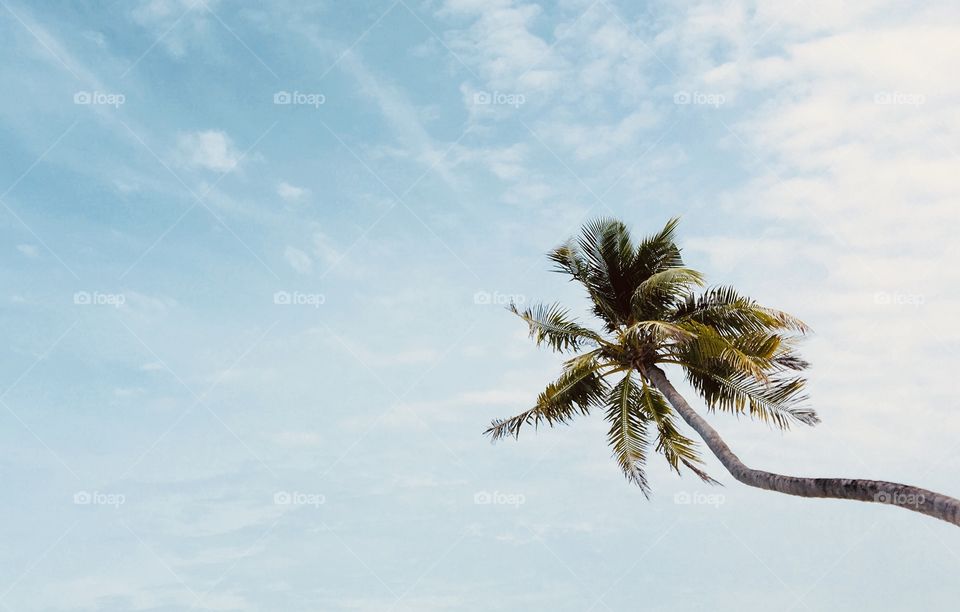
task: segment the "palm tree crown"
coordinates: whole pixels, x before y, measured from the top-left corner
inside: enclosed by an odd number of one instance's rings
[[[577,354],[564,363],[562,374],[541,393],[533,407],[514,417],[494,421],[486,432],[493,440],[518,435],[523,426],[564,423],[595,408],[602,409],[609,424],[608,440],[618,462],[628,479],[650,495],[644,468],[651,444],[679,474],[681,464],[709,483],[714,480],[702,470],[696,443],[678,430],[675,410],[650,379],[651,369],[662,363],[681,366],[690,385],[702,396],[709,409],[749,415],[784,429],[795,423],[814,425],[820,421],[813,410],[805,405],[805,379],[797,374],[809,365],[796,352],[797,340],[809,330],[805,324],[793,316],[760,305],[729,287],[704,288],[704,275],[685,266],[673,237],[679,220],[671,219],[661,231],[636,243],[622,222],[601,218],[584,226],[579,238],[570,240],[548,254],[556,269],[579,283],[587,290],[593,313],[602,323],[602,331],[595,331],[577,322],[558,304],[509,308],[528,324],[531,336],[539,346],[545,344],[556,351]]]

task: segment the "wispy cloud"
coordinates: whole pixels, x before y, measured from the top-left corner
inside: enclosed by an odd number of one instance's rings
[[[313,271],[313,260],[308,254],[303,251],[291,246],[287,246],[284,251],[284,258],[289,265],[299,274],[308,274]]]
[[[177,144],[182,164],[190,168],[203,169],[219,172],[227,172],[236,168],[242,153],[236,148],[231,139],[225,132],[217,130],[204,130],[202,131],[183,133],[177,136]]]
[[[309,195],[310,191],[306,188],[298,187],[284,181],[281,181],[277,187],[277,194],[286,201],[291,202],[300,202]]]

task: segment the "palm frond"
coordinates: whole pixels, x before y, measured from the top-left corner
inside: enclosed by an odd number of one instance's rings
[[[656,450],[663,454],[671,468],[679,474],[679,468],[680,464],[684,465],[704,481],[713,484],[717,482],[698,466],[704,464],[696,449],[696,442],[681,434],[675,423],[672,409],[664,396],[656,389],[648,385],[645,381],[641,381],[640,394],[640,404],[645,416],[654,423],[658,432]]]
[[[679,247],[675,244],[675,234],[680,218],[671,218],[660,232],[645,238],[638,244],[634,261],[634,273],[636,278],[645,279],[658,272],[671,268],[683,267],[683,262]]]
[[[620,336],[623,340],[634,343],[642,342],[648,338],[659,344],[663,343],[669,340],[682,341],[692,340],[696,337],[695,333],[685,328],[666,321],[656,320],[644,320],[633,324],[623,330]]]
[[[595,303],[595,313],[606,321],[609,330],[614,328],[626,321],[629,316],[631,296],[635,286],[628,272],[633,269],[634,247],[628,230],[622,222],[610,219],[600,218],[585,224],[582,229],[577,245],[586,267],[586,281],[587,287],[595,301],[599,298],[601,303]]]
[[[569,311],[558,304],[547,305],[541,304],[534,305],[522,311],[512,302],[508,309],[528,323],[530,336],[539,346],[545,343],[558,352],[571,350],[575,351],[586,345],[599,345],[604,342],[603,338],[595,332],[579,324],[569,316]]]
[[[761,381],[767,381],[770,372],[776,369],[773,360],[773,356],[766,345],[758,346],[755,337],[750,335],[728,336],[720,333],[710,326],[688,321],[678,326],[696,335],[691,340],[667,346],[663,354],[668,362],[672,358],[683,364],[691,364],[702,369],[721,368],[729,368],[736,372],[746,373]],[[778,336],[774,338],[779,343]]]
[[[765,422],[786,430],[793,424],[817,425],[819,418],[814,410],[803,403],[808,399],[805,393],[805,378],[778,376],[763,382],[741,372],[729,371],[725,372],[716,367],[706,370],[686,367],[686,375],[689,383],[704,399],[709,409],[729,412],[737,415],[746,413]]]
[[[548,259],[554,262],[555,266],[552,271],[566,274],[570,276],[572,280],[577,280],[582,282],[586,279],[587,271],[586,264],[582,257],[574,240],[571,238],[561,245],[548,253]]]
[[[777,366],[784,370],[789,370],[800,371],[810,367],[810,363],[799,356],[791,348],[789,351],[775,357],[774,361]]]
[[[580,246],[575,240],[571,239],[549,253],[548,258],[555,263],[554,271],[566,274],[573,280],[579,282],[586,290],[590,298],[594,314],[604,322],[607,330],[612,331],[621,317],[619,313],[618,299],[605,269],[590,264],[584,255]]]
[[[665,313],[680,299],[689,294],[692,287],[698,287],[704,285],[704,278],[702,274],[692,269],[683,267],[674,267],[657,272],[651,275],[639,284],[631,297],[631,310],[634,317],[638,319],[647,319],[658,318]]]
[[[675,304],[672,319],[677,322],[691,321],[712,327],[722,334],[733,335],[743,333],[781,330],[792,331],[804,334],[809,332],[809,327],[799,319],[781,311],[761,306],[751,299],[740,294],[734,288],[721,286],[708,289],[698,296],[691,293]]]
[[[490,436],[492,442],[508,436],[518,437],[521,429],[528,424],[537,427],[544,422],[551,426],[560,423],[567,423],[578,414],[588,414],[591,407],[595,405],[601,405],[606,396],[608,386],[604,381],[600,371],[604,364],[593,355],[591,359],[582,357],[568,361],[564,371],[556,381],[550,384],[540,393],[534,406],[518,415],[505,419],[496,419],[484,433]]]
[[[650,489],[644,469],[649,441],[647,437],[647,421],[641,408],[642,397],[630,372],[608,393],[606,418],[610,425],[608,440],[613,450],[613,454],[628,480],[640,487],[641,491],[649,498]]]

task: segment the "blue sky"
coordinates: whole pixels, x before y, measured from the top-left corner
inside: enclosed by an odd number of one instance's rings
[[[946,2],[910,7],[890,1],[763,3],[466,0],[326,3],[160,0],[43,4],[2,0],[0,164],[0,308],[5,340],[0,351],[0,474],[8,488],[0,513],[0,606],[8,610],[769,610],[896,610],[954,604],[960,540],[951,526],[883,506],[789,498],[741,487],[709,458],[710,471],[727,486],[711,488],[653,462],[651,502],[624,480],[608,451],[600,415],[491,446],[481,433],[490,420],[524,410],[557,371],[559,360],[534,348],[503,303],[563,300],[578,310],[586,306],[577,289],[550,272],[544,253],[596,215],[617,216],[641,234],[682,215],[681,239],[689,265],[809,321],[812,401],[824,421],[818,428],[779,433],[757,423],[718,414],[709,418],[747,464],[788,473],[898,480],[957,495],[960,453],[952,371],[960,347],[957,233],[960,11]]]

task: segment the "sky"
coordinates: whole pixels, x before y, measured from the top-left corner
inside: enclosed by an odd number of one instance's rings
[[[36,3],[0,0],[0,151],[0,322],[0,477],[7,487],[0,513],[0,609],[9,610],[820,610],[949,608],[957,604],[960,536],[952,525],[883,505],[795,498],[746,488],[708,456],[707,469],[723,486],[675,476],[658,456],[650,463],[651,501],[623,478],[607,446],[601,413],[492,445],[482,434],[491,419],[522,412],[560,369],[560,357],[536,349],[505,304],[561,301],[585,315],[585,296],[550,269],[545,253],[597,216],[620,217],[639,236],[680,215],[679,239],[689,266],[809,322],[810,400],[823,420],[819,426],[781,432],[745,418],[707,416],[747,465],[789,474],[885,479],[960,495],[960,426],[953,373],[960,353],[960,254],[955,237],[960,229],[960,7],[951,2],[665,2],[474,0],[319,2],[196,0]]]

